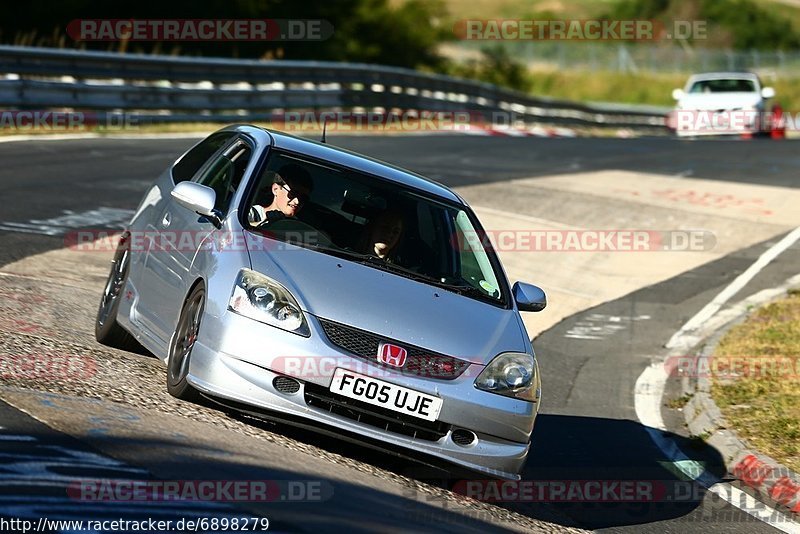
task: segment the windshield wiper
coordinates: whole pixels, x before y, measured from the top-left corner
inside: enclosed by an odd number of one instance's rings
[[[465,281],[462,283],[456,283],[446,282],[444,278],[436,278],[424,275],[410,269],[395,264],[389,263],[374,256],[368,256],[368,260],[363,263],[368,263],[382,269],[400,274],[421,282],[427,283],[446,290],[462,295],[481,298],[492,302],[496,302],[496,298],[477,287],[470,285]]]
[[[408,268],[389,262],[374,255],[366,254],[361,256],[363,257],[361,263],[376,267],[376,268],[401,275],[417,281],[434,284],[439,282],[435,279]]]
[[[487,293],[475,287],[468,284],[457,284],[441,282],[436,284],[443,288],[456,293],[464,295],[466,294],[483,296],[484,297],[490,297]]]
[[[312,248],[323,251],[335,256],[351,260],[364,265],[368,265],[389,272],[395,273],[408,278],[435,286],[458,294],[481,298],[493,302],[498,301],[495,297],[476,287],[469,284],[465,281],[461,283],[453,283],[425,275],[408,268],[388,262],[374,255],[362,253],[336,247],[329,247],[316,244]]]
[[[374,255],[356,252],[348,249],[344,249],[336,247],[329,247],[316,244],[312,246],[315,249],[329,253],[332,255],[352,260],[358,263],[375,267],[381,270],[398,274],[419,281],[436,285],[440,284],[439,280],[421,274],[413,270],[389,262]]]
[[[337,247],[331,247],[318,244],[308,244],[309,248],[326,252],[338,257],[359,261],[367,260],[370,256],[366,254],[359,253],[351,250]]]
[[[480,298],[494,303],[498,302],[498,298],[493,295],[486,292],[486,291],[472,285],[465,281],[461,283],[454,283],[441,281],[441,282],[437,283],[438,286],[458,294]]]

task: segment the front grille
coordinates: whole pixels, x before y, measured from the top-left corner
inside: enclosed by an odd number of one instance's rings
[[[456,379],[468,366],[468,362],[400,342],[384,338],[378,335],[323,319],[319,319],[325,333],[332,343],[354,355],[378,365],[398,371],[404,374],[448,380]],[[405,365],[401,368],[386,365],[376,359],[380,343],[392,343],[407,349],[407,357]]]
[[[446,435],[450,429],[450,425],[439,421],[432,422],[412,417],[380,407],[332,393],[326,388],[310,383],[305,383],[304,397],[307,405],[325,410],[338,415],[391,432],[428,441],[437,441]]]

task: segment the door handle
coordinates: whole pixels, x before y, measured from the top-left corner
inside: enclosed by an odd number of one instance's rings
[[[170,212],[166,212],[162,220],[162,226],[167,227],[171,224],[171,216]]]

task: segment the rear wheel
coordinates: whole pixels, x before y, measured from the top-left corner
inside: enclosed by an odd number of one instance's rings
[[[167,364],[167,390],[173,396],[183,400],[194,401],[199,399],[199,392],[188,383],[187,378],[191,353],[199,332],[200,322],[204,308],[205,296],[204,288],[201,284],[194,288],[187,299],[182,309],[170,346]]]
[[[103,344],[124,350],[135,351],[140,350],[140,345],[131,334],[126,331],[118,324],[116,319],[122,290],[127,279],[129,268],[130,250],[128,234],[123,234],[117,248],[107,282],[105,286],[97,314],[95,325],[95,334],[97,341]]]

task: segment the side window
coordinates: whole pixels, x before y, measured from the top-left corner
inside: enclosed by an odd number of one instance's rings
[[[197,183],[211,187],[216,193],[215,209],[223,213],[227,212],[230,202],[242,179],[246,168],[251,156],[252,150],[249,145],[242,140],[238,140],[221,154],[204,170],[202,175],[198,177]]]
[[[463,280],[474,287],[481,289],[491,296],[500,298],[499,285],[487,254],[481,243],[481,239],[464,211],[459,211],[455,218],[458,243],[463,244],[459,247],[460,257],[460,274]]]
[[[172,177],[175,184],[184,181],[190,180],[205,163],[215,153],[235,135],[235,132],[222,132],[212,135],[194,147],[181,158],[172,168]]]

